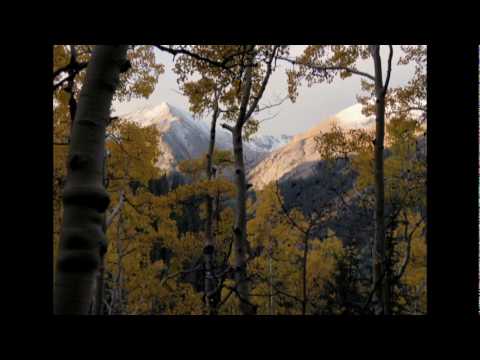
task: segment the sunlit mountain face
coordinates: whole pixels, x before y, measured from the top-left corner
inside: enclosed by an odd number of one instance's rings
[[[162,154],[157,163],[159,168],[168,172],[176,169],[177,165],[183,160],[198,158],[207,153],[210,136],[210,125],[208,121],[201,119],[196,119],[189,113],[163,101],[161,104],[149,107],[121,116],[121,117],[144,126],[155,125],[160,133],[160,142],[159,146]],[[279,137],[268,135],[260,136],[256,135],[249,141],[244,143],[244,149],[245,161],[247,168],[251,168],[271,152],[286,144],[292,137],[285,134]],[[219,149],[232,149],[232,137],[230,132],[218,126],[216,130],[215,146]]]
[[[316,147],[315,137],[331,129],[334,124],[344,129],[373,129],[375,125],[375,121],[374,117],[367,117],[362,114],[362,104],[355,104],[326,119],[322,120],[314,127],[303,133],[296,135],[285,145],[272,152],[249,171],[249,180],[255,188],[260,189],[270,182],[282,178],[295,176],[306,177],[313,175],[313,167],[321,158]]]

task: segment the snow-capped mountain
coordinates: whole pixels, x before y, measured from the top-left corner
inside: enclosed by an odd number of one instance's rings
[[[249,145],[255,147],[260,152],[270,152],[275,150],[287,144],[293,137],[293,136],[283,134],[279,137],[277,137],[270,135],[256,136],[249,141]]]
[[[208,149],[210,133],[210,122],[200,119],[194,119],[192,115],[165,102],[164,102],[155,106],[149,107],[121,116],[121,117],[144,126],[155,125],[160,133],[160,146],[161,155],[156,166],[168,172],[175,169],[179,162],[183,160],[197,158],[204,155]],[[272,151],[288,142],[289,136],[283,136],[278,139],[272,136],[257,136],[249,142],[244,142],[245,165],[249,168],[255,165]],[[232,136],[230,132],[218,126],[216,130],[216,147],[220,149],[232,149]]]
[[[312,165],[322,159],[316,149],[315,137],[322,132],[328,131],[335,123],[343,129],[373,128],[375,124],[374,117],[367,117],[361,113],[362,108],[362,104],[356,104],[322,121],[316,126],[301,134],[294,136],[288,144],[272,152],[250,170],[248,174],[249,181],[255,188],[260,189],[270,182],[281,178],[286,179],[292,177],[307,177],[313,174],[314,169]]]

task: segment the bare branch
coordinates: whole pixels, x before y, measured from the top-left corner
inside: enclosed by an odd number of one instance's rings
[[[249,60],[247,62],[247,69],[245,70],[244,79],[241,83],[246,83],[242,87],[243,89],[239,111],[237,118],[236,124],[236,128],[242,128],[248,118],[247,114],[248,110],[247,111],[248,102],[250,97],[252,84],[252,67],[254,60],[255,55],[253,52],[255,48],[255,45],[250,45],[246,47],[251,51]]]
[[[279,106],[285,102],[288,98],[288,95],[287,95],[275,103],[267,105],[258,109],[258,112],[273,108]]]
[[[414,232],[415,232],[424,219],[422,218],[415,224],[412,231],[408,234],[408,225],[406,225],[405,228],[404,233],[404,237],[407,242],[407,246],[405,258],[400,271],[399,272],[395,277],[396,282],[400,281],[400,280],[404,273],[408,265],[411,255],[411,245]],[[407,219],[405,214],[405,220],[408,224]]]
[[[120,194],[120,198],[119,202],[115,208],[112,211],[108,217],[106,221],[106,226],[107,228],[110,226],[114,219],[120,211],[123,206],[125,199],[124,192],[122,189],[122,192]]]
[[[186,270],[179,271],[167,276],[161,281],[161,285],[165,284],[168,280],[170,280],[179,275],[185,274],[197,271],[198,270],[201,268],[201,263],[193,268]]]
[[[391,45],[389,45],[389,50],[388,66],[386,79],[385,84],[383,87],[383,95],[385,95],[388,89],[390,78],[392,67],[393,48],[393,46]]]
[[[213,66],[221,68],[233,74],[231,68],[239,64],[233,64],[227,65],[230,60],[239,55],[243,54],[243,52],[238,52],[233,54],[226,57],[221,61],[213,60],[207,57],[202,56],[194,52],[188,50],[184,48],[174,48],[173,46],[153,45],[160,50],[171,54],[175,56],[181,54],[189,56],[195,59],[209,64]]]
[[[287,293],[282,290],[281,290],[272,282],[268,279],[259,275],[260,274],[255,274],[256,277],[262,281],[266,282],[267,284],[272,286],[276,293],[272,295],[276,295],[279,294],[285,296],[294,300],[300,303],[303,303],[303,300],[293,295]]]
[[[220,309],[221,306],[226,303],[226,302],[234,292],[233,288],[232,290],[231,288],[230,291],[221,302],[217,305],[217,309]]]
[[[255,309],[257,308],[257,305],[254,304],[249,301],[242,296],[237,289],[237,285],[236,285],[233,287],[228,286],[224,285],[225,288],[231,290],[231,293],[228,294],[227,297],[231,297],[230,296],[233,291],[240,301],[241,302],[246,304],[251,307]],[[219,308],[226,300],[226,299],[219,304]]]
[[[278,116],[281,112],[282,111],[279,111],[277,112],[273,115],[265,118],[259,119],[258,118],[258,123],[260,124],[267,121],[271,120]]]
[[[356,69],[342,66],[320,66],[310,63],[303,63],[289,58],[283,57],[279,57],[279,59],[286,61],[295,65],[304,66],[314,69],[318,71],[346,71],[350,73],[359,75],[367,78],[373,81],[375,81],[375,80],[374,76]]]
[[[258,103],[264,92],[267,84],[272,72],[272,63],[274,59],[277,52],[277,49],[281,46],[279,45],[273,47],[272,53],[271,53],[267,62],[267,68],[266,73],[264,77],[259,91],[252,104],[250,108],[247,112],[244,120],[248,120],[258,105]]]
[[[233,127],[225,123],[223,123],[222,122],[221,127],[226,129],[233,133],[234,129]]]
[[[370,303],[373,298],[374,293],[376,292],[379,286],[383,281],[385,275],[385,271],[384,270],[381,274],[381,275],[377,281],[372,288],[370,292],[366,302],[365,303],[362,307],[362,312],[364,312]]]
[[[69,75],[56,83],[56,84],[53,85],[53,90],[55,90],[66,82],[73,80],[78,73],[87,67],[88,63],[86,62],[82,62],[84,63],[77,63],[76,65],[72,65],[71,63],[63,68],[59,69],[56,71],[54,73],[53,79],[55,79],[60,73],[64,72],[69,71]]]
[[[308,233],[298,225],[290,216],[282,200],[281,199],[279,192],[279,188],[278,181],[275,182],[276,186],[276,190],[275,192],[278,200],[284,213],[288,220],[292,225],[293,226],[303,234],[304,234]]]
[[[171,88],[170,90],[173,92],[174,92],[179,95],[183,96],[185,95],[181,92]]]

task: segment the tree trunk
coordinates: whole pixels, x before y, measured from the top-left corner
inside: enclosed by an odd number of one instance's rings
[[[104,261],[103,257],[102,257],[99,269],[97,276],[97,284],[95,304],[95,315],[102,315],[104,294]]]
[[[109,197],[103,186],[103,160],[105,145],[105,127],[110,115],[110,108],[121,70],[126,61],[127,46],[96,46],[87,69],[86,80],[81,92],[75,119],[72,126],[67,178],[63,196],[64,212],[58,260],[56,266],[56,275],[54,289],[54,314],[87,314],[95,284],[95,278],[99,265],[99,244],[106,241],[102,227],[104,214],[109,204]]]
[[[302,315],[306,315],[307,293],[307,272],[308,250],[308,240],[309,234],[308,232],[303,236],[305,236],[304,241],[303,264],[302,275]]]
[[[97,277],[96,286],[95,311],[95,315],[101,315],[102,313],[104,297],[104,256],[107,250],[107,239],[106,232],[107,234],[108,221],[106,211],[103,216],[103,231],[105,235],[105,242],[100,244],[99,249],[100,262]],[[104,154],[103,173],[103,185],[107,188],[107,154],[106,150]],[[120,198],[119,208],[122,203]]]
[[[374,155],[375,170],[374,175],[375,197],[375,231],[374,254],[374,264],[373,281],[374,287],[379,280],[381,282],[375,291],[377,300],[381,305],[381,313],[388,315],[391,313],[390,308],[390,282],[386,254],[387,247],[385,233],[384,206],[384,140],[385,118],[385,95],[383,86],[382,69],[380,54],[380,46],[375,44],[372,48],[372,56],[374,61],[375,73],[376,113],[376,133]]]
[[[246,262],[248,250],[246,231],[246,182],[244,161],[243,154],[243,146],[241,134],[241,130],[235,127],[233,134],[234,155],[235,169],[235,182],[237,190],[236,203],[234,234],[234,243],[235,279],[238,295],[240,299],[240,310],[243,315],[254,314],[249,298],[249,286],[247,276],[247,266]]]
[[[269,274],[269,315],[274,315],[273,306],[273,281],[272,260],[272,251],[273,253],[272,244],[272,240],[270,237],[269,246],[269,256],[268,260]]]
[[[115,287],[115,292],[114,301],[112,301],[113,314],[123,314],[123,259],[124,253],[123,240],[122,236],[125,236],[125,233],[123,225],[123,218],[122,214],[120,214],[117,225],[117,237],[116,241],[117,259],[117,272],[115,281],[113,282]]]
[[[214,265],[215,251],[212,227],[213,221],[213,197],[207,194],[206,204],[207,208],[206,233],[206,237],[204,249],[205,273],[205,299],[207,310],[209,315],[217,315],[215,290],[216,286],[216,282],[214,276]],[[207,174],[208,180],[211,180],[213,176],[213,156],[215,145],[215,138],[216,124],[219,114],[218,101],[215,106],[211,124],[209,148],[207,155]]]
[[[243,79],[241,102],[238,117],[235,126],[229,129],[232,133],[235,173],[234,177],[237,191],[236,198],[233,253],[234,255],[234,272],[235,286],[240,303],[240,312],[244,315],[255,315],[256,309],[250,301],[249,288],[247,273],[247,255],[249,251],[246,228],[246,181],[243,151],[242,133],[243,127],[248,120],[247,109],[250,99],[252,84],[252,70],[254,59],[254,45],[248,45],[247,49],[250,53],[249,58],[247,61]]]

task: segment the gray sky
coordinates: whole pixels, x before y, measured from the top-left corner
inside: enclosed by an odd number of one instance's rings
[[[277,136],[282,134],[293,135],[306,131],[328,117],[356,103],[356,95],[361,93],[359,76],[354,75],[344,80],[337,78],[330,84],[316,84],[309,88],[303,84],[299,89],[299,96],[294,104],[287,100],[281,105],[265,111],[257,115],[258,120],[267,118],[278,113],[275,117],[262,123],[258,132],[259,135],[273,135]],[[134,99],[129,102],[114,102],[115,115],[121,115],[148,106],[153,106],[165,101],[174,106],[187,111],[189,107],[187,98],[179,94],[179,90],[176,80],[176,76],[172,70],[173,63],[171,54],[155,50],[158,61],[165,65],[165,73],[160,75],[158,83],[154,91],[148,99]],[[261,106],[273,103],[287,94],[287,83],[285,69],[291,65],[279,62],[276,70],[272,75],[264,95],[261,101]],[[390,85],[394,87],[405,84],[413,75],[414,65],[397,66],[397,62],[402,53],[399,45],[394,47]],[[373,74],[373,61],[370,59],[359,62],[358,69]],[[291,56],[299,55],[306,45],[291,45]],[[382,61],[384,72],[386,68],[386,60],[388,56],[388,47],[382,46]]]

